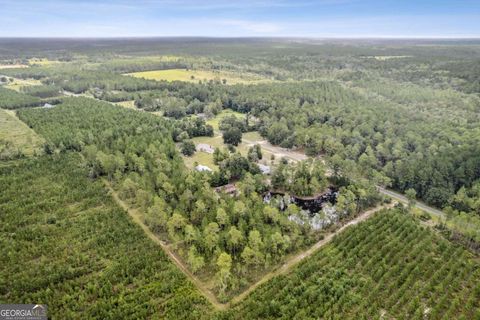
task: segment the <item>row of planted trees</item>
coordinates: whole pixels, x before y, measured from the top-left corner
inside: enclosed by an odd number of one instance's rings
[[[385,316],[411,318],[415,319],[474,318],[479,315],[480,287],[477,282],[480,275],[477,261],[464,249],[457,247],[431,231],[422,227],[407,214],[399,210],[381,212],[367,221],[341,234],[328,246],[300,265],[298,269],[286,276],[278,277],[255,292],[229,314],[229,318],[262,317],[272,317],[287,318],[295,316],[322,318],[333,317],[341,318],[354,316],[358,318],[370,318]]]

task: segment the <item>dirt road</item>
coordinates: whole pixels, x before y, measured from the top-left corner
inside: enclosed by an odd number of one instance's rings
[[[185,264],[179,259],[175,253],[171,251],[164,241],[163,241],[153,233],[143,221],[139,212],[135,209],[130,208],[124,201],[120,199],[116,191],[113,189],[108,181],[104,180],[105,184],[107,188],[110,192],[115,202],[127,212],[135,223],[140,226],[146,235],[153,241],[157,244],[160,245],[163,250],[177,267],[185,274],[202,293],[212,304],[216,309],[220,310],[224,310],[228,305],[220,303],[216,298],[216,296],[194,275],[190,272]]]
[[[108,181],[104,180],[105,185],[110,192],[115,202],[128,213],[134,222],[141,227],[145,234],[153,241],[160,246],[172,261],[193,283],[212,304],[218,310],[224,310],[228,308],[232,305],[239,302],[259,286],[276,276],[281,274],[286,273],[304,259],[310,256],[326,244],[330,242],[335,235],[340,233],[351,226],[359,223],[367,219],[376,212],[384,208],[391,207],[394,205],[380,206],[362,213],[335,231],[316,243],[308,249],[293,256],[286,260],[282,266],[275,270],[265,275],[257,282],[253,284],[243,292],[232,299],[230,303],[224,304],[219,302],[213,292],[208,289],[205,284],[192,274],[182,260],[168,247],[166,243],[153,233],[143,221],[138,210],[130,208],[124,201],[120,199],[116,191],[113,189]]]
[[[300,161],[308,159],[308,156],[301,152],[291,150],[273,145],[267,141],[266,140],[254,141],[243,138],[242,141],[248,144],[258,144],[262,147],[261,148],[266,150],[274,154],[276,158],[280,158],[284,157],[295,161]]]
[[[301,252],[285,261],[281,267],[263,276],[262,279],[252,285],[246,290],[231,300],[230,304],[233,305],[241,301],[259,286],[277,276],[286,273],[307,257],[309,257],[332,240],[334,236],[342,232],[349,227],[364,221],[380,210],[393,207],[394,203],[388,205],[380,206],[364,212],[348,222],[337,230],[316,243],[305,251]]]

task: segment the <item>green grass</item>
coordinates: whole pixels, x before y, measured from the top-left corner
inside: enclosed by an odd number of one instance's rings
[[[252,83],[256,83],[269,81],[270,80],[263,79],[256,75],[246,74],[239,76],[235,73],[222,71],[194,70],[178,69],[170,69],[166,70],[159,70],[139,72],[126,74],[131,76],[153,80],[180,81],[194,82],[214,80],[222,81],[223,79],[227,79],[227,84]]]
[[[201,143],[208,144],[215,148],[217,147],[222,148],[227,146],[223,143],[223,139],[221,135],[215,135],[217,136],[209,137],[196,137],[191,140],[196,144]]]
[[[193,169],[196,161],[198,164],[207,166],[213,170],[217,170],[218,166],[214,164],[213,158],[213,154],[209,154],[205,152],[200,151],[196,151],[194,155],[190,157],[183,156],[184,162],[188,168]],[[223,138],[220,136],[216,136],[212,137],[196,137],[191,140],[196,144],[196,145],[200,143],[204,144],[208,144],[215,148],[222,148],[226,146],[223,143]]]
[[[230,109],[224,109],[218,114],[213,118],[206,121],[207,123],[208,124],[212,126],[216,132],[216,133],[221,134],[217,131],[219,131],[219,124],[222,119],[228,116],[235,116],[238,118],[244,119],[246,115],[232,110]]]
[[[29,86],[42,85],[42,84],[39,80],[31,79],[21,79],[13,78],[14,80],[13,82],[9,82],[6,86],[5,84],[5,88],[11,89],[16,91],[20,91],[22,87]]]
[[[201,151],[197,151],[193,156],[189,157],[183,156],[184,162],[188,168],[194,168],[194,163],[196,162],[199,164],[207,166],[213,170],[217,170],[218,166],[214,164],[213,159],[213,154],[209,154]],[[223,142],[223,139],[221,135],[217,135],[213,137],[196,137],[191,140],[197,145],[198,143],[207,144],[215,148],[226,148],[226,146]],[[244,140],[240,145],[236,147],[236,150],[240,152],[243,156],[247,156],[250,143],[246,143]],[[263,140],[260,135],[256,132],[251,132],[243,134],[245,138],[248,137],[248,140],[253,142]],[[270,158],[272,153],[266,150],[262,149],[263,159],[259,162],[270,165]]]
[[[123,107],[132,109],[136,109],[135,104],[134,105],[135,101],[133,100],[128,100],[130,101],[126,101],[116,102],[115,104]]]
[[[0,109],[0,140],[9,141],[25,155],[33,155],[36,151],[40,150],[45,140],[39,136],[24,123],[17,118],[14,111]]]
[[[259,131],[252,131],[243,134],[243,138],[250,141],[254,141],[257,142],[267,140],[261,136],[258,132]]]
[[[192,156],[191,157],[183,156],[184,162],[187,167],[191,169],[195,168],[195,162],[201,165],[207,166],[208,167],[213,170],[218,170],[218,166],[214,164],[213,157],[213,156],[214,155],[203,152],[198,151]]]
[[[47,58],[32,58],[28,60],[28,61],[30,65],[49,66],[49,65],[61,63],[60,61],[56,60],[50,60]]]

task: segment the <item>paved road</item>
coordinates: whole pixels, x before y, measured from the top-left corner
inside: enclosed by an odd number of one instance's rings
[[[394,191],[386,189],[382,187],[377,187],[379,191],[380,192],[395,199],[400,202],[408,204],[408,199],[403,195]],[[417,201],[416,202],[416,207],[428,213],[435,215],[439,217],[445,217],[445,213],[435,208],[429,206],[421,202]]]

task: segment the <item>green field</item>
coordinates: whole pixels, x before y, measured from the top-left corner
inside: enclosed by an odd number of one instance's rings
[[[213,163],[213,155],[201,151],[197,151],[192,157],[183,156],[184,161],[187,167],[193,168],[196,161],[199,164],[207,166],[212,169],[216,169],[219,167]],[[223,139],[221,135],[217,135],[213,137],[196,137],[191,140],[197,145],[198,143],[207,144],[215,148],[226,148],[226,146],[223,142]],[[245,156],[247,155],[250,143],[243,142],[235,149]],[[248,137],[249,141],[259,141],[263,140],[257,132],[244,133],[244,137]],[[263,158],[261,161],[262,163],[269,164],[272,153],[266,150],[262,149]]]
[[[229,116],[234,116],[238,118],[243,119],[245,118],[245,114],[231,110],[232,109],[224,109],[218,114],[213,118],[207,120],[207,124],[211,125],[218,134],[221,134],[218,132],[219,128],[219,124],[222,119]]]
[[[29,64],[30,65],[49,66],[49,65],[61,63],[60,61],[55,60],[51,60],[47,58],[32,58],[28,60]]]
[[[197,145],[198,143],[207,144],[215,148],[224,148],[227,146],[223,143],[223,139],[219,130],[219,124],[221,120],[225,117],[230,116],[235,116],[239,118],[243,118],[246,116],[243,114],[229,109],[225,109],[213,118],[206,121],[210,125],[214,128],[215,135],[212,137],[196,137],[191,140]],[[189,157],[184,156],[183,158],[185,163],[187,167],[192,168],[194,167],[195,162],[201,165],[205,165],[212,169],[218,169],[218,166],[214,164],[213,159],[213,155],[201,151],[197,151],[193,156]],[[246,156],[248,149],[242,142],[236,149]]]
[[[204,153],[206,152],[197,151],[195,154],[189,157],[187,156],[183,156],[184,162],[187,167],[191,169],[195,168],[195,163],[199,164],[200,165],[206,166],[213,170],[217,170],[218,166],[214,164],[213,158],[213,154]]]
[[[251,294],[224,317],[230,319],[396,319],[480,319],[480,260],[461,247],[451,243],[429,229],[422,226],[409,215],[390,210],[380,212],[365,222],[349,229],[335,238],[333,242],[322,249],[287,275],[277,277],[266,283]]]
[[[35,151],[39,151],[44,143],[44,139],[39,136],[23,122],[18,119],[13,111],[0,109],[0,141],[7,141],[12,144],[16,148],[26,155],[33,155]]]
[[[30,86],[40,85],[42,84],[39,80],[31,79],[19,79],[15,78],[13,82],[9,82],[5,87],[16,91],[20,91],[21,87]]]
[[[128,75],[140,78],[143,78],[153,80],[180,81],[194,82],[216,80],[221,81],[226,78],[226,84],[253,83],[267,82],[269,80],[253,75],[245,75],[239,76],[236,74],[229,72],[218,71],[198,70],[174,69],[170,69],[166,70],[159,70],[129,73]]]

